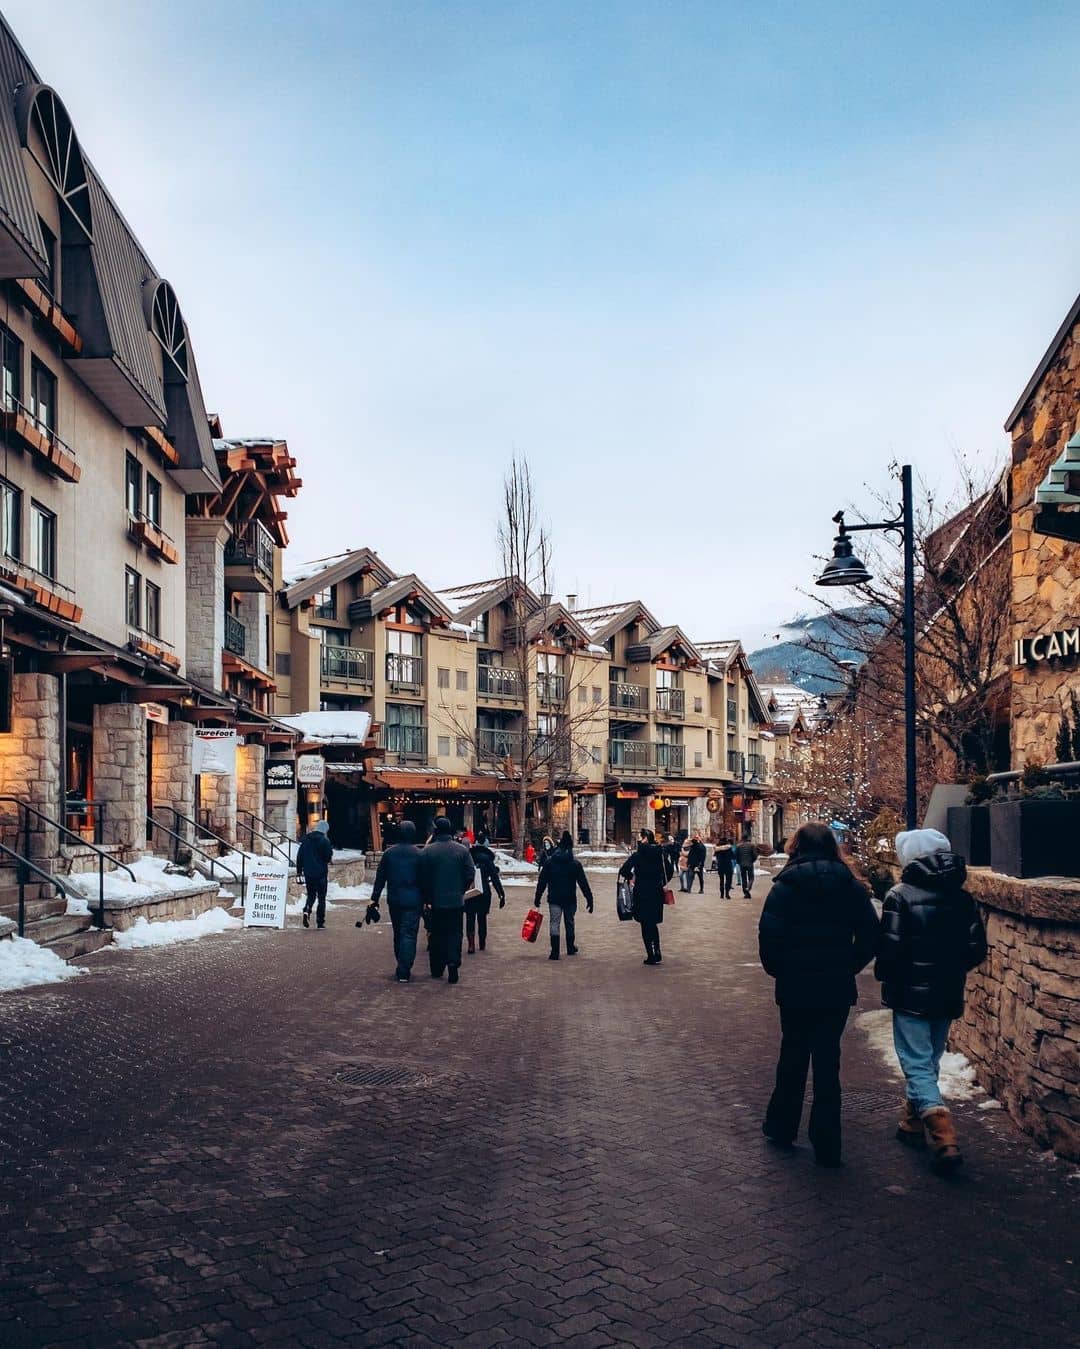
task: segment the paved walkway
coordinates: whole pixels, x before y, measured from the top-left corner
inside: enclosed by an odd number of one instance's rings
[[[1077,1170],[1040,1157],[999,1112],[960,1107],[968,1165],[961,1179],[944,1183],[890,1138],[896,1089],[858,1025],[845,1038],[846,1168],[822,1172],[804,1146],[791,1158],[772,1154],[758,1132],[777,1040],[770,985],[755,964],[756,903],[683,897],[664,927],[664,966],[645,970],[636,927],[615,922],[612,877],[602,876],[598,914],[580,917],[581,956],[553,965],[517,936],[529,891],[512,888],[487,953],[467,959],[462,984],[389,982],[389,929],[354,931],[352,910],[334,909],[326,932],[235,933],[173,948],[92,957],[93,977],[0,998],[0,1210],[5,1291],[0,1302],[0,1345],[178,1345],[824,1345],[1054,1346],[1080,1343]],[[400,1068],[406,1081],[365,1086],[365,1072]]]

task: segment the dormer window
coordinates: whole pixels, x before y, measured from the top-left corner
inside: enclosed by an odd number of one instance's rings
[[[166,380],[171,373],[186,382],[188,375],[187,335],[175,293],[167,281],[160,280],[154,285],[151,302],[150,327],[161,348],[166,359]]]
[[[336,586],[331,585],[316,593],[314,597],[314,617],[322,619],[336,619]]]
[[[480,641],[487,642],[489,638],[489,612],[486,611],[473,618],[469,626],[470,633]]]

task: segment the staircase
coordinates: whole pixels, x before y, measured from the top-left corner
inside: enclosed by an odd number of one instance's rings
[[[28,881],[25,886],[25,937],[52,950],[65,961],[97,951],[112,941],[112,931],[96,928],[90,915],[67,915],[67,902],[63,897],[55,894],[52,886],[44,882]],[[19,888],[13,867],[0,866],[0,915],[17,922],[19,909]]]

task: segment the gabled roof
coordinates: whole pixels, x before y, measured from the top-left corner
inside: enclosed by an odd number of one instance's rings
[[[819,707],[819,696],[792,684],[762,685],[761,691],[766,700],[768,716],[780,733],[789,733],[798,724],[806,731],[812,726],[818,715]]]
[[[573,636],[576,642],[585,647],[592,645],[588,631],[579,621],[577,612],[568,610],[562,603],[553,603],[545,609],[539,609],[528,617],[526,624],[526,640],[532,641],[549,632],[557,634],[560,630]]]
[[[436,592],[446,608],[458,623],[467,623],[513,597],[517,593],[524,593],[530,611],[540,606],[539,598],[517,577],[502,577],[484,581],[476,582],[450,587],[439,588]]]
[[[422,607],[436,620],[442,623],[450,623],[452,616],[439,597],[413,573],[392,580],[385,586],[366,597],[356,600],[350,607],[350,616],[359,620],[375,617],[402,604],[408,603]]]
[[[711,665],[717,666],[722,672],[726,672],[733,660],[737,658],[743,651],[741,643],[738,639],[715,641],[699,641],[694,644],[703,658]]]
[[[328,586],[366,572],[371,572],[383,587],[397,576],[372,549],[361,548],[300,565],[295,572],[291,571],[284,592],[286,607],[294,609]]]
[[[1005,422],[1004,429],[1010,433],[1052,363],[1066,337],[1080,317],[1080,296],[1078,296],[1055,335]]]
[[[588,633],[593,642],[604,643],[625,627],[636,621],[642,622],[650,633],[660,629],[660,624],[641,602],[636,600],[582,609],[575,609],[573,613],[575,618]]]
[[[636,663],[655,660],[677,647],[696,664],[704,664],[703,656],[677,625],[668,625],[650,634],[648,638],[627,648],[627,660]]]

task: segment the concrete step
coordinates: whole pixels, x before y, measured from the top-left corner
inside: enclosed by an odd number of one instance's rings
[[[113,936],[112,931],[91,927],[83,931],[66,937],[60,938],[49,944],[49,948],[62,958],[71,961],[92,953],[111,943]]]
[[[25,909],[25,916],[28,923],[57,915],[65,914],[67,905],[64,897],[58,897],[46,899],[27,898]],[[18,902],[17,898],[0,902],[0,916],[17,919],[18,915]]]
[[[0,910],[6,910],[7,906],[13,904],[17,906],[19,893],[19,886],[12,875],[0,875]],[[33,900],[57,898],[57,892],[52,885],[32,879],[27,882],[25,889],[25,896],[28,903]]]
[[[92,925],[91,917],[83,915],[69,915],[63,914],[45,917],[26,924],[25,936],[40,945],[51,946],[58,940],[88,930]]]

